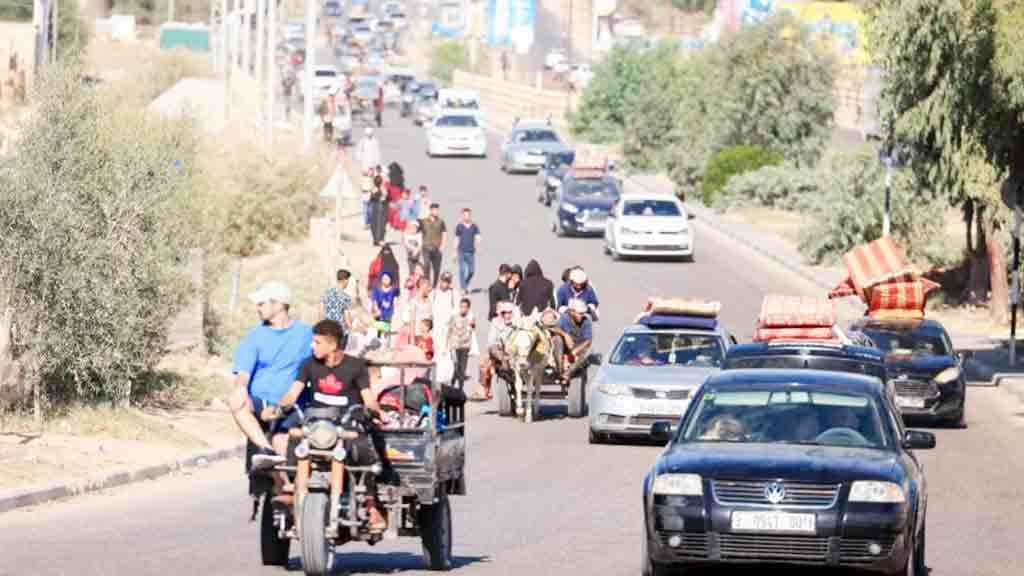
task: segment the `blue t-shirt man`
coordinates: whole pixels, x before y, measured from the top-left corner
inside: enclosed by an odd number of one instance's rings
[[[234,354],[233,373],[249,373],[249,394],[256,404],[277,404],[296,379],[301,366],[312,354],[312,326],[293,320],[289,326],[284,328],[276,328],[265,324],[253,328],[240,342]]]

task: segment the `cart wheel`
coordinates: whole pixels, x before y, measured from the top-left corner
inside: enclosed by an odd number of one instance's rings
[[[290,539],[280,537],[278,528],[274,523],[274,513],[271,493],[267,493],[263,498],[260,529],[260,548],[263,566],[287,566],[289,558]]]
[[[568,393],[568,415],[573,418],[580,418],[586,415],[587,410],[586,401],[587,373],[585,369],[577,378],[570,379]]]
[[[509,385],[507,382],[500,378],[496,377],[497,381],[497,387],[499,410],[499,415],[507,417],[514,416],[514,412]]]
[[[428,506],[421,505],[419,511],[419,523],[425,563],[430,570],[437,571],[449,571],[452,567],[452,529],[450,505],[447,494],[443,491],[439,493],[437,502]]]
[[[325,532],[328,519],[328,497],[325,493],[314,492],[306,495],[302,506],[301,527],[301,537],[302,559],[304,573],[308,576],[326,576],[330,571],[332,562],[331,545],[327,540]]]

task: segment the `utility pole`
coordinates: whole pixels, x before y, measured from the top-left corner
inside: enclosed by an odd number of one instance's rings
[[[266,111],[265,134],[266,146],[269,151],[273,145],[273,130],[276,116],[275,112],[276,104],[275,99],[277,87],[276,78],[277,69],[274,57],[276,53],[275,49],[276,43],[276,0],[267,0],[268,9],[267,20],[267,45],[266,60],[267,64],[266,77]]]
[[[52,33],[51,62],[56,64],[58,55],[59,18],[59,0],[53,0]]]
[[[242,23],[242,44],[241,65],[244,74],[248,76],[252,73],[250,68],[252,52],[251,51],[251,0],[241,0],[242,10],[241,25]]]
[[[312,151],[313,111],[313,96],[312,92],[313,74],[313,62],[316,57],[317,41],[315,28],[316,6],[316,0],[306,0],[305,13],[306,19],[305,23],[306,53],[304,61],[304,73],[302,85],[304,101],[303,124],[304,149],[307,154]]]
[[[569,0],[568,28],[566,57],[570,64],[573,60],[573,40],[574,32],[573,28],[574,18],[574,0]]]
[[[267,6],[267,0],[256,0],[256,21],[257,37],[255,57],[255,67],[256,71],[257,87],[263,86],[264,74],[264,60],[266,41],[266,21],[265,14]]]
[[[224,100],[223,104],[222,117],[226,124],[229,117],[231,96],[230,77],[230,66],[229,49],[230,43],[228,37],[228,22],[229,18],[228,9],[228,0],[220,0],[220,15],[221,19],[220,26],[220,40],[219,45],[220,53],[219,55],[222,79],[224,86]]]

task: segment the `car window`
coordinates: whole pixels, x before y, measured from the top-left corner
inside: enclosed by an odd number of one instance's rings
[[[878,448],[887,446],[887,425],[883,423],[883,410],[871,396],[852,392],[829,392],[795,389],[791,386],[777,386],[761,388],[753,382],[749,389],[723,391],[706,388],[684,426],[682,437],[684,441],[703,442],[725,442],[759,444],[800,444]]]
[[[562,152],[558,153],[553,153],[548,155],[547,162],[547,168],[553,168],[564,165],[570,165],[573,163],[575,156],[574,152]]]
[[[478,125],[474,117],[472,116],[445,116],[438,119],[437,126],[454,127],[477,127]]]
[[[444,106],[448,108],[469,109],[478,109],[478,104],[476,100],[470,99],[449,98],[444,101]]]
[[[604,197],[614,197],[618,195],[617,189],[607,180],[574,180],[571,185],[567,193],[572,196],[581,197],[593,197],[597,198]]]
[[[524,130],[516,133],[516,142],[538,143],[543,142],[559,142],[557,135],[553,131],[547,130]]]
[[[896,330],[887,330],[866,328],[861,331],[868,336],[881,351],[894,355],[931,356],[946,356],[951,355],[951,350],[942,334],[936,331],[916,329]]]
[[[774,354],[772,355],[729,358],[724,363],[724,369],[809,369],[870,375],[884,381],[887,377],[884,365],[853,359],[796,354],[790,355]]]
[[[664,200],[634,200],[625,203],[623,209],[623,215],[628,216],[665,216],[676,217],[682,216],[678,206],[675,202]]]
[[[337,72],[333,70],[316,70],[314,74],[318,77],[337,77]]]
[[[720,367],[723,356],[723,347],[719,336],[711,334],[707,335],[681,333],[629,333],[622,336],[617,344],[610,360],[610,364],[619,365],[662,366],[666,365],[683,366]]]

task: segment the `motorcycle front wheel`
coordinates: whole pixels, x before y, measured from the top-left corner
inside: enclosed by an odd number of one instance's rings
[[[332,548],[326,537],[326,525],[329,517],[328,513],[329,499],[327,494],[314,492],[306,495],[302,505],[301,528],[301,538],[302,560],[304,573],[308,576],[325,576],[331,572]]]

